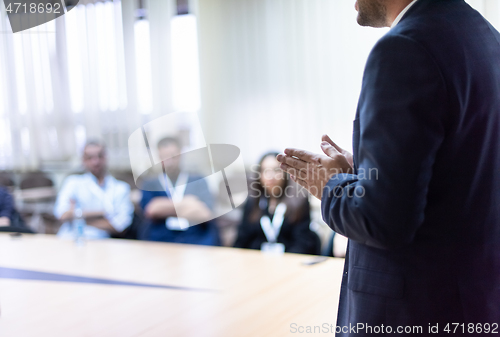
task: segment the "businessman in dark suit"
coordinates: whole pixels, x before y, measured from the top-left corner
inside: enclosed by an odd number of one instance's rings
[[[337,324],[337,335],[370,335],[374,328],[392,335],[404,334],[433,335],[458,334],[477,335],[486,330],[500,332],[500,177],[500,34],[477,12],[461,0],[357,0],[358,24],[376,27],[392,26],[391,30],[375,45],[367,62],[353,131],[353,157],[324,135],[321,146],[325,156],[296,149],[286,149],[284,154],[278,156],[282,168],[290,173],[296,181],[321,200],[323,218],[332,229],[350,239],[342,283]],[[358,322],[360,329],[352,329]]]

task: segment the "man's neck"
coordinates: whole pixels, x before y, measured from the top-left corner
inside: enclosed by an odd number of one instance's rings
[[[99,186],[103,186],[106,175],[106,173],[101,174],[97,174],[91,173],[97,180]]]
[[[270,214],[274,214],[274,212],[278,203],[278,199],[273,196],[270,196],[269,202],[268,205],[268,211]]]
[[[386,13],[387,25],[389,27],[391,27],[398,16],[413,0],[397,0],[395,1],[389,1],[386,6],[386,7],[387,15]]]

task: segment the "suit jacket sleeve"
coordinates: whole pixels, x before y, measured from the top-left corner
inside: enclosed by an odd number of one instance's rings
[[[370,246],[387,249],[397,248],[411,243],[419,227],[423,222],[427,199],[427,193],[437,153],[446,133],[444,122],[448,108],[447,88],[439,68],[432,57],[423,46],[408,37],[391,34],[381,39],[371,52],[366,66],[356,122],[359,122],[359,147],[354,149],[357,169],[357,175],[335,175],[324,188],[322,200],[322,214],[325,221],[333,230],[351,239]]]

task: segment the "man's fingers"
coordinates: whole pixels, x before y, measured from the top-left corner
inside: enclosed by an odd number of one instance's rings
[[[337,145],[336,144],[329,136],[325,134],[325,135],[322,136],[322,141],[325,142],[329,143],[332,146],[338,151],[341,153],[343,153],[344,150]]]
[[[307,179],[309,176],[308,172],[305,170],[299,170],[288,165],[282,163],[281,165],[280,163],[280,168],[284,171],[288,173],[292,176],[298,177],[301,179]]]
[[[293,158],[289,156],[281,155],[277,155],[277,159],[280,163],[285,164],[294,168],[299,169],[297,170],[307,169],[308,163],[299,159]]]
[[[327,134],[324,134],[321,139],[323,141],[325,141],[329,143],[333,146],[334,142],[331,139]]]
[[[341,152],[339,151],[333,146],[329,143],[325,141],[324,140],[321,144],[321,147],[323,151],[327,156],[332,157],[341,154]]]
[[[311,162],[312,163],[317,163],[318,161],[318,156],[315,154],[311,152],[303,150],[291,148],[287,148],[284,152],[288,157],[295,157],[307,163]]]

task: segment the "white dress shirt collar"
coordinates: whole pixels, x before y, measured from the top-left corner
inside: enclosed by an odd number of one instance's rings
[[[395,27],[406,13],[416,2],[418,0],[413,0],[408,6],[404,8],[396,18],[393,23],[392,22],[391,28]]]
[[[92,173],[88,172],[87,172],[83,175],[88,179],[89,179],[102,189],[106,189],[108,184],[110,181],[112,177],[108,174],[105,175],[102,185],[100,184],[99,183],[98,179]]]

